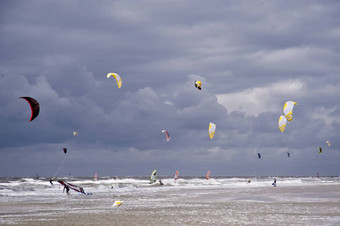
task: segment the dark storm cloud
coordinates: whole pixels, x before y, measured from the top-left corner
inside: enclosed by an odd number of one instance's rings
[[[52,176],[62,158],[62,147],[69,147],[68,158],[60,174],[91,175],[96,171],[101,175],[145,175],[155,168],[165,175],[171,175],[176,169],[181,169],[183,175],[202,175],[210,168],[213,173],[222,175],[271,174],[313,174],[317,171],[331,175],[338,174],[339,144],[336,140],[340,130],[339,113],[340,79],[339,74],[339,19],[340,4],[336,1],[321,2],[315,1],[286,2],[250,1],[205,2],[189,1],[55,1],[12,1],[1,3],[0,30],[0,44],[2,48],[0,55],[1,133],[1,175],[34,175],[37,171],[45,172],[46,176]],[[282,107],[286,100],[297,101],[292,122],[288,122],[285,133],[281,134],[277,127],[278,119],[282,113]],[[30,113],[28,105],[20,96],[32,96],[40,102],[41,114],[33,122],[28,122]],[[105,77],[108,72],[115,72],[121,75],[123,82],[122,88],[118,89],[115,79]],[[207,134],[209,121],[217,124],[216,136],[211,141]],[[168,130],[171,136],[170,142],[166,142],[162,129]],[[194,80],[202,80],[201,92],[194,87]],[[324,146],[324,154],[318,157],[317,146]],[[331,140],[332,146],[327,148],[325,140]],[[257,159],[257,152],[262,152],[263,159]],[[293,155],[289,160],[285,155],[288,151]],[[72,131],[78,131],[80,135],[73,137]]]

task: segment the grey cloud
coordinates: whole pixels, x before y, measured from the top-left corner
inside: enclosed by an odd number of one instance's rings
[[[181,169],[184,175],[202,175],[210,168],[215,175],[288,174],[292,175],[320,173],[334,175],[339,173],[339,167],[336,161],[339,157],[339,104],[338,100],[340,79],[338,75],[339,5],[337,1],[320,2],[316,1],[287,2],[245,1],[212,2],[182,1],[163,2],[157,1],[101,1],[94,3],[90,1],[33,1],[1,2],[0,43],[2,50],[0,54],[1,136],[0,151],[2,155],[1,169],[2,175],[34,175],[38,170],[50,176],[54,173],[62,156],[59,152],[64,146],[70,149],[70,157],[60,174],[91,175],[96,171],[101,175],[144,175],[156,167],[165,174],[171,175],[173,170]],[[293,121],[288,123],[285,133],[281,134],[277,127],[278,118],[282,112],[282,106],[287,99],[297,101]],[[41,114],[32,122],[28,122],[30,111],[27,103],[17,98],[21,96],[32,96],[41,103]],[[108,72],[115,72],[121,75],[123,82],[122,88],[118,89],[113,78],[105,78]],[[216,136],[210,141],[207,132],[209,121],[217,124]],[[195,80],[201,80],[204,88],[199,92],[193,85]],[[166,142],[162,129],[168,130],[171,136],[170,142]],[[325,152],[320,156],[315,152],[318,146],[325,146]],[[219,95],[229,95],[223,106],[219,99]],[[259,104],[264,110],[251,113],[252,108],[258,110]],[[263,159],[257,160],[257,152],[263,153]],[[326,147],[325,140],[331,140],[331,148]],[[285,155],[288,150],[293,156],[288,160]],[[79,131],[79,136],[73,138],[72,131]]]

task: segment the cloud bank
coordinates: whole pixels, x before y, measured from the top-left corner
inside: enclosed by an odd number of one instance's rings
[[[1,113],[0,176],[53,176],[63,158],[62,147],[68,147],[67,159],[58,176],[69,175],[89,176],[94,174],[111,176],[148,175],[156,168],[161,176],[173,175],[176,170],[180,170],[182,175],[204,175],[209,168],[213,175],[313,175],[338,175],[340,155],[338,137],[340,133],[339,106],[340,87],[339,64],[339,18],[340,4],[335,1],[324,2],[314,1],[289,2],[283,1],[231,1],[210,3],[193,1],[102,1],[95,3],[88,1],[66,1],[44,2],[9,1],[1,4],[0,25],[1,36],[0,95]],[[293,121],[288,123],[284,134],[278,130],[278,119],[282,112],[283,103],[289,100],[297,101],[298,105],[294,108]],[[29,123],[30,108],[19,96],[31,96],[39,101],[41,107],[40,116]],[[105,78],[108,72],[116,72],[123,78],[123,85],[119,90],[114,80]],[[217,126],[215,138],[210,140],[208,136],[208,122],[214,122]],[[168,143],[161,132],[164,128],[170,133],[171,139]],[[202,91],[195,89],[194,80],[202,80]],[[325,148],[322,155],[316,154],[319,146]],[[327,147],[326,140],[331,141],[331,147]],[[262,159],[257,158],[258,151],[262,154]],[[80,135],[72,136],[73,131],[77,131]]]

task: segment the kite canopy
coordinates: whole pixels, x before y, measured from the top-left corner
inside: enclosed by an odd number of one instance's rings
[[[279,119],[279,124],[278,122],[279,130],[282,132],[284,132],[286,126],[287,120],[285,116],[281,115]]]
[[[290,157],[290,153],[288,151],[287,153],[288,157]]]
[[[170,140],[170,136],[168,132],[165,130],[161,130],[163,131],[161,132],[166,134],[166,138],[168,142]]]
[[[67,152],[67,148],[63,148],[64,153],[66,154]]]
[[[124,202],[122,201],[115,201],[115,203],[111,206],[116,207],[122,206],[120,205]]]
[[[113,76],[115,79],[117,83],[118,88],[121,88],[122,84],[122,80],[118,74],[116,73],[108,73],[107,76],[108,79],[110,76]]]
[[[331,144],[327,139],[326,143],[327,143],[330,148]]]
[[[179,171],[177,170],[175,174],[175,179],[174,177],[175,180],[179,179]]]
[[[78,132],[73,132],[74,137],[75,136],[78,135]]]
[[[39,114],[40,108],[39,102],[33,98],[31,97],[19,97],[26,100],[29,104],[31,108],[31,117],[29,121],[31,121],[35,119]]]
[[[288,121],[291,121],[292,120],[292,116],[294,105],[297,105],[297,103],[292,101],[288,101],[284,104],[283,111],[284,113],[286,118],[287,118]]]
[[[155,182],[156,182],[157,176],[157,170],[154,170],[151,175],[150,180],[150,184],[151,184]]]
[[[258,158],[261,159],[261,155],[262,154],[258,153]]]
[[[210,178],[211,171],[209,169],[207,172],[206,179],[209,180]]]
[[[201,90],[201,85],[202,85],[201,81],[195,81],[195,83],[194,83],[196,88],[200,90]]]
[[[209,127],[209,131],[208,129],[209,134],[209,138],[212,139],[213,138],[215,134],[216,126],[214,123],[210,122]]]
[[[85,193],[84,189],[82,187],[72,184],[71,184],[67,182],[62,180],[58,180],[59,183],[65,186],[67,186],[71,189],[78,192],[86,194],[90,194],[89,193]]]
[[[321,154],[322,152],[322,148],[320,147],[317,149],[319,150],[318,154]]]

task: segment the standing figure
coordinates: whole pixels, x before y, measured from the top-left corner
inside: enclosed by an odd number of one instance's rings
[[[275,188],[276,186],[276,178],[274,178],[274,182],[272,184]]]
[[[64,192],[66,188],[66,192],[68,196],[69,194],[69,190],[70,190],[69,186],[65,184],[63,189],[63,193]]]

